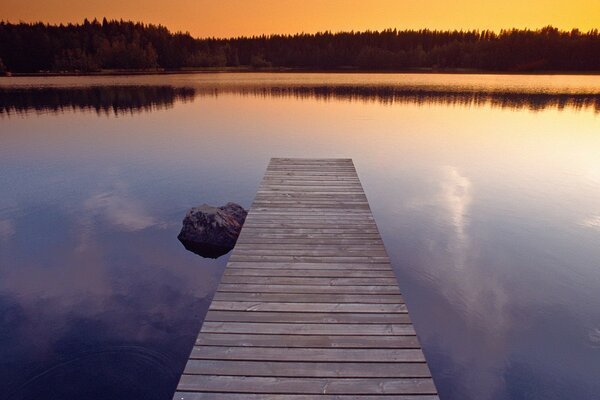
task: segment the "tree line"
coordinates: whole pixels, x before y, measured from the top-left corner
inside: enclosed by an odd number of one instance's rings
[[[189,33],[171,32],[164,26],[117,20],[86,20],[82,24],[53,25],[38,23],[18,23],[0,22],[0,72],[90,72],[115,69],[129,70],[176,69],[214,67],[290,68],[307,69],[409,70],[414,69],[454,69],[519,72],[534,71],[600,71],[600,32],[596,29],[584,33],[578,30],[564,31],[550,26],[538,30],[514,29],[497,32],[487,30],[477,31],[396,30],[280,35],[227,38],[194,38]]]

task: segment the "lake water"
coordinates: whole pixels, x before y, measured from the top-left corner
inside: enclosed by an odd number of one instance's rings
[[[0,78],[0,399],[170,399],[229,256],[207,260],[185,250],[176,238],[186,209],[204,202],[217,205],[233,200],[249,208],[270,157],[353,157],[442,399],[598,399],[600,395],[600,76],[577,76],[343,74],[206,74],[104,77]]]

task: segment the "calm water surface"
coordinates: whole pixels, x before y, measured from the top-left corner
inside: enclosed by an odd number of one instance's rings
[[[170,399],[228,257],[210,260],[186,251],[176,238],[185,210],[201,203],[221,204],[232,200],[249,207],[270,157],[353,157],[401,285],[442,399],[599,399],[600,391],[600,76],[544,76],[309,74],[198,74],[163,76],[58,78],[0,78],[0,399]]]

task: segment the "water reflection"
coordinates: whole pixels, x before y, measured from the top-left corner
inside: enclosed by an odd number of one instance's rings
[[[241,84],[216,85],[212,82],[189,86],[167,85],[127,85],[76,87],[20,87],[0,86],[0,115],[20,114],[30,112],[45,112],[60,113],[68,109],[83,110],[92,110],[100,114],[140,113],[170,107],[175,103],[192,101],[199,97],[215,97],[231,94],[243,96],[307,99],[311,100],[334,101],[376,102],[381,104],[454,105],[469,107],[489,106],[510,109],[544,110],[549,108],[561,110],[567,108],[576,110],[589,109],[600,113],[600,94],[592,90],[588,92],[532,91],[525,88],[476,88],[427,86],[393,85],[386,84],[352,85],[338,83],[323,85],[306,84],[300,85],[281,85],[276,82],[265,82],[261,84]]]
[[[147,399],[169,399],[189,349],[189,342],[180,338],[195,334],[199,327],[197,322],[181,313],[171,312],[174,307],[186,306],[203,314],[209,302],[196,299],[190,292],[181,292],[182,284],[176,276],[166,271],[147,278],[148,273],[140,268],[137,283],[130,278],[124,278],[125,285],[113,282],[111,292],[100,295],[90,294],[69,300],[64,294],[59,298],[41,298],[31,301],[8,296],[0,296],[0,313],[3,327],[0,336],[2,342],[1,385],[2,399],[34,399],[45,393],[44,397],[60,399],[87,397],[97,399],[138,398],[142,392]],[[162,279],[164,284],[157,287],[153,279]],[[173,340],[164,340],[171,335]]]
[[[48,87],[40,88],[36,87],[22,88],[0,88],[0,114],[9,115],[13,113],[44,112],[61,113],[68,109],[81,110],[92,110],[99,114],[113,113],[117,115],[122,113],[145,112],[170,107],[177,101],[189,101],[193,99],[195,93],[193,89],[184,87],[160,86],[93,86],[91,87]]]
[[[498,108],[541,110],[548,108],[563,109],[567,108],[576,109],[590,109],[600,113],[600,94],[550,93],[507,92],[466,91],[442,90],[385,86],[308,86],[286,87],[272,86],[270,87],[251,87],[221,88],[199,91],[198,95],[212,95],[233,94],[269,97],[291,97],[299,99],[313,99],[329,101],[333,100],[371,102],[377,102],[382,104],[455,105],[471,107],[490,105]]]
[[[3,93],[44,89],[50,91],[127,90],[130,102],[114,101],[97,114],[91,102],[56,108],[58,103],[36,100],[39,108],[9,106],[0,125],[0,393],[12,399],[53,398],[67,399],[170,398],[228,256],[213,261],[188,252],[176,238],[186,211],[201,200],[219,205],[233,200],[249,207],[270,157],[353,157],[443,399],[596,399],[600,389],[600,310],[597,299],[600,288],[600,115],[595,113],[600,87],[599,77],[435,76],[284,74],[200,74],[177,76],[0,79]],[[159,104],[137,87],[166,87],[188,93],[142,112],[136,104]],[[488,99],[455,108],[452,97]],[[537,99],[539,95],[555,102],[524,101],[513,107],[509,98]],[[594,99],[583,111],[573,104],[581,98]],[[113,104],[130,104],[115,114]]]
[[[229,247],[217,246],[207,244],[201,244],[185,240],[180,237],[178,237],[185,249],[204,258],[216,259],[228,253],[233,249]]]

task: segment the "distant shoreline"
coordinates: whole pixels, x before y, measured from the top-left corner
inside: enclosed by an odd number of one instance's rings
[[[600,71],[496,71],[469,69],[442,69],[424,68],[412,69],[384,70],[352,68],[321,69],[303,68],[264,68],[242,67],[207,67],[209,68],[163,69],[135,70],[105,70],[94,72],[45,72],[9,73],[1,77],[57,77],[80,76],[125,76],[148,75],[168,75],[210,73],[320,73],[343,74],[419,74],[482,75],[579,75],[583,76],[587,75],[594,76],[600,75]]]
[[[579,75],[600,75],[600,59],[596,56],[600,45],[600,32],[596,29],[584,32],[575,29],[568,31],[548,26],[536,30],[526,29],[506,29],[498,33],[488,30],[459,31],[455,30],[405,30],[389,29],[378,31],[323,32],[312,34],[279,35],[225,38],[193,38],[190,34],[170,32],[166,27],[129,21],[103,19],[90,21],[85,19],[82,24],[59,25],[16,23],[0,23],[0,73],[8,71],[14,76],[42,76],[166,74],[217,72],[240,72],[369,73],[391,74],[396,73],[480,74]]]

